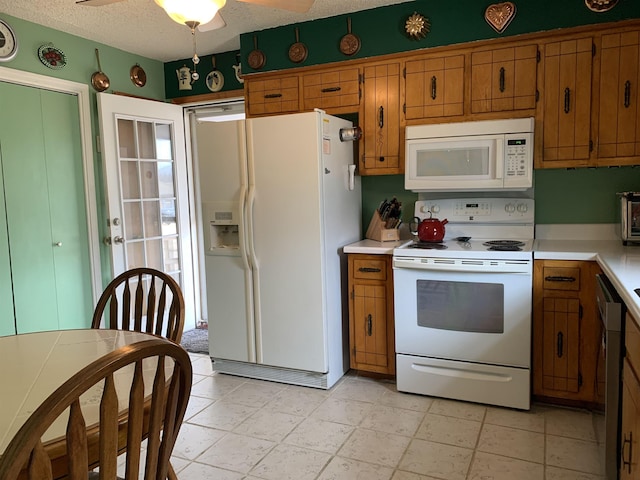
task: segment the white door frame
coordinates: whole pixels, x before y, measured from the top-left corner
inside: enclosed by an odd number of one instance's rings
[[[91,275],[92,279],[93,305],[97,302],[98,295],[103,291],[100,256],[100,242],[98,225],[97,204],[94,169],[94,159],[93,155],[89,85],[5,67],[0,67],[0,81],[74,95],[78,98],[81,149],[82,153],[84,182],[84,193],[87,218]]]
[[[208,308],[206,298],[206,279],[204,261],[203,217],[202,213],[200,189],[200,177],[198,169],[197,152],[194,143],[193,133],[196,127],[192,123],[195,119],[190,112],[213,109],[216,113],[224,114],[223,106],[245,102],[244,96],[240,96],[202,102],[189,102],[182,104],[185,130],[185,146],[190,185],[188,190],[191,215],[191,234],[193,257],[194,285],[194,291],[196,315],[196,322],[201,321],[208,322]],[[216,111],[217,107],[221,111]]]

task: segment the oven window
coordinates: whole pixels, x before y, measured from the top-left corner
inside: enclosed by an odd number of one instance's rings
[[[504,284],[429,280],[417,280],[417,320],[419,326],[440,329],[467,332],[490,333],[504,333]]]

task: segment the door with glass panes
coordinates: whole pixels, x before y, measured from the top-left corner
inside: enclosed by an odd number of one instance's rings
[[[104,240],[110,245],[113,277],[132,268],[149,267],[171,274],[182,288],[186,306],[186,321],[190,322],[194,320],[193,293],[194,289],[188,199],[187,168],[182,108],[175,105],[101,93],[98,97],[100,116],[108,211],[108,234]]]

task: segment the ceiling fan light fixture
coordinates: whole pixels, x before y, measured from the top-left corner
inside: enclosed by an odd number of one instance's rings
[[[177,23],[189,26],[194,24],[198,25],[205,24],[211,21],[219,10],[226,4],[226,0],[154,0],[156,4],[163,8],[168,15],[172,19]]]

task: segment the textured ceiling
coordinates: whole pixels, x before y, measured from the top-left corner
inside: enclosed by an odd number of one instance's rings
[[[173,22],[153,0],[127,0],[99,7],[75,5],[75,0],[0,0],[0,12],[32,22],[66,32],[129,52],[164,62],[191,57],[192,53],[191,34],[187,27]],[[317,0],[307,14],[295,13],[231,0],[219,11],[227,25],[221,29],[197,33],[198,54],[203,55],[240,49],[239,34],[373,8],[414,0]]]

